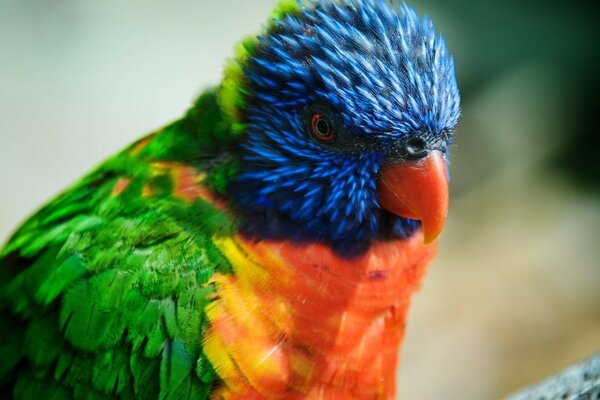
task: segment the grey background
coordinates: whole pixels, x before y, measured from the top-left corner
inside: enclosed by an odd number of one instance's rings
[[[411,399],[495,399],[600,349],[600,247],[600,207],[597,195],[572,184],[578,177],[586,184],[584,170],[569,176],[555,159],[574,140],[578,127],[595,127],[580,117],[581,97],[578,90],[590,85],[582,67],[593,66],[594,22],[588,9],[579,3],[565,3],[564,8],[537,1],[484,2],[424,0],[414,5],[419,13],[427,12],[445,35],[451,51],[456,55],[457,72],[463,99],[463,113],[452,158],[452,194],[450,215],[438,254],[412,307],[399,375],[399,397]],[[244,35],[258,31],[275,1],[139,0],[122,1],[60,0],[0,0],[0,241],[4,241],[20,221],[99,162],[142,135],[180,116],[202,88],[218,83],[224,60],[232,54],[232,46]]]

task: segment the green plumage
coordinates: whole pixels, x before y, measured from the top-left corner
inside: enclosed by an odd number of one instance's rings
[[[204,309],[214,289],[207,281],[216,272],[228,272],[231,267],[212,242],[214,235],[229,234],[234,225],[228,216],[203,199],[186,199],[174,195],[176,183],[168,168],[156,170],[153,165],[164,163],[188,167],[206,176],[205,183],[218,192],[236,170],[235,163],[210,161],[218,149],[226,148],[232,140],[228,118],[223,116],[214,91],[207,91],[184,118],[111,158],[77,184],[35,214],[19,229],[0,254],[0,352],[0,384],[3,394],[21,399],[112,398],[167,399],[206,398],[216,376],[202,353],[201,334],[206,325]],[[120,191],[115,192],[120,182],[124,182]]]
[[[206,326],[205,307],[215,289],[209,280],[215,272],[228,273],[232,268],[212,242],[213,236],[230,234],[235,229],[234,222],[208,200],[180,198],[174,194],[176,182],[169,170],[153,169],[153,165],[164,163],[191,168],[204,176],[203,184],[216,194],[221,194],[238,170],[237,160],[229,158],[227,149],[236,143],[246,126],[239,110],[244,106],[246,92],[241,67],[255,51],[258,37],[247,37],[237,48],[235,57],[227,62],[223,80],[218,89],[205,91],[182,119],[141,140],[110,159],[31,217],[15,234],[0,253],[0,366],[0,396],[19,399],[166,399],[206,399],[217,377],[202,351],[201,336]],[[300,11],[296,0],[281,0],[269,20]],[[125,178],[122,191],[114,192]]]

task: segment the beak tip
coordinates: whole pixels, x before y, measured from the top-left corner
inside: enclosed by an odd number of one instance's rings
[[[424,245],[429,245],[437,240],[437,238],[440,236],[442,229],[441,225],[440,227],[435,229],[436,230],[429,230],[425,227],[423,230],[423,241]]]
[[[424,237],[423,243],[426,247],[427,246],[434,242],[436,238]]]

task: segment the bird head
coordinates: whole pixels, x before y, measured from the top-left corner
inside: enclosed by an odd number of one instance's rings
[[[254,235],[316,241],[331,244],[337,248],[363,249],[375,240],[407,237],[421,225],[426,242],[433,241],[441,231],[446,217],[448,200],[447,152],[459,117],[459,97],[452,59],[441,36],[436,34],[429,18],[420,19],[407,5],[397,6],[383,0],[322,0],[307,2],[286,1],[281,5],[262,35],[244,43],[237,60],[230,65],[221,89],[222,102],[240,134],[240,170],[230,187],[236,207],[244,218],[245,229]]]

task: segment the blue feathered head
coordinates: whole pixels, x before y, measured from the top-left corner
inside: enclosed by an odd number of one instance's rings
[[[323,0],[300,4],[291,12],[287,12],[272,22],[241,66],[244,101],[239,113],[244,129],[241,147],[241,171],[231,188],[235,205],[244,218],[244,230],[260,237],[316,241],[332,244],[335,248],[352,252],[365,248],[375,240],[408,236],[419,226],[418,215],[385,206],[379,189],[382,171],[389,165],[419,165],[433,151],[445,158],[459,117],[459,97],[452,59],[441,36],[436,34],[429,18],[419,19],[413,10],[405,5],[397,7],[383,0]]]

